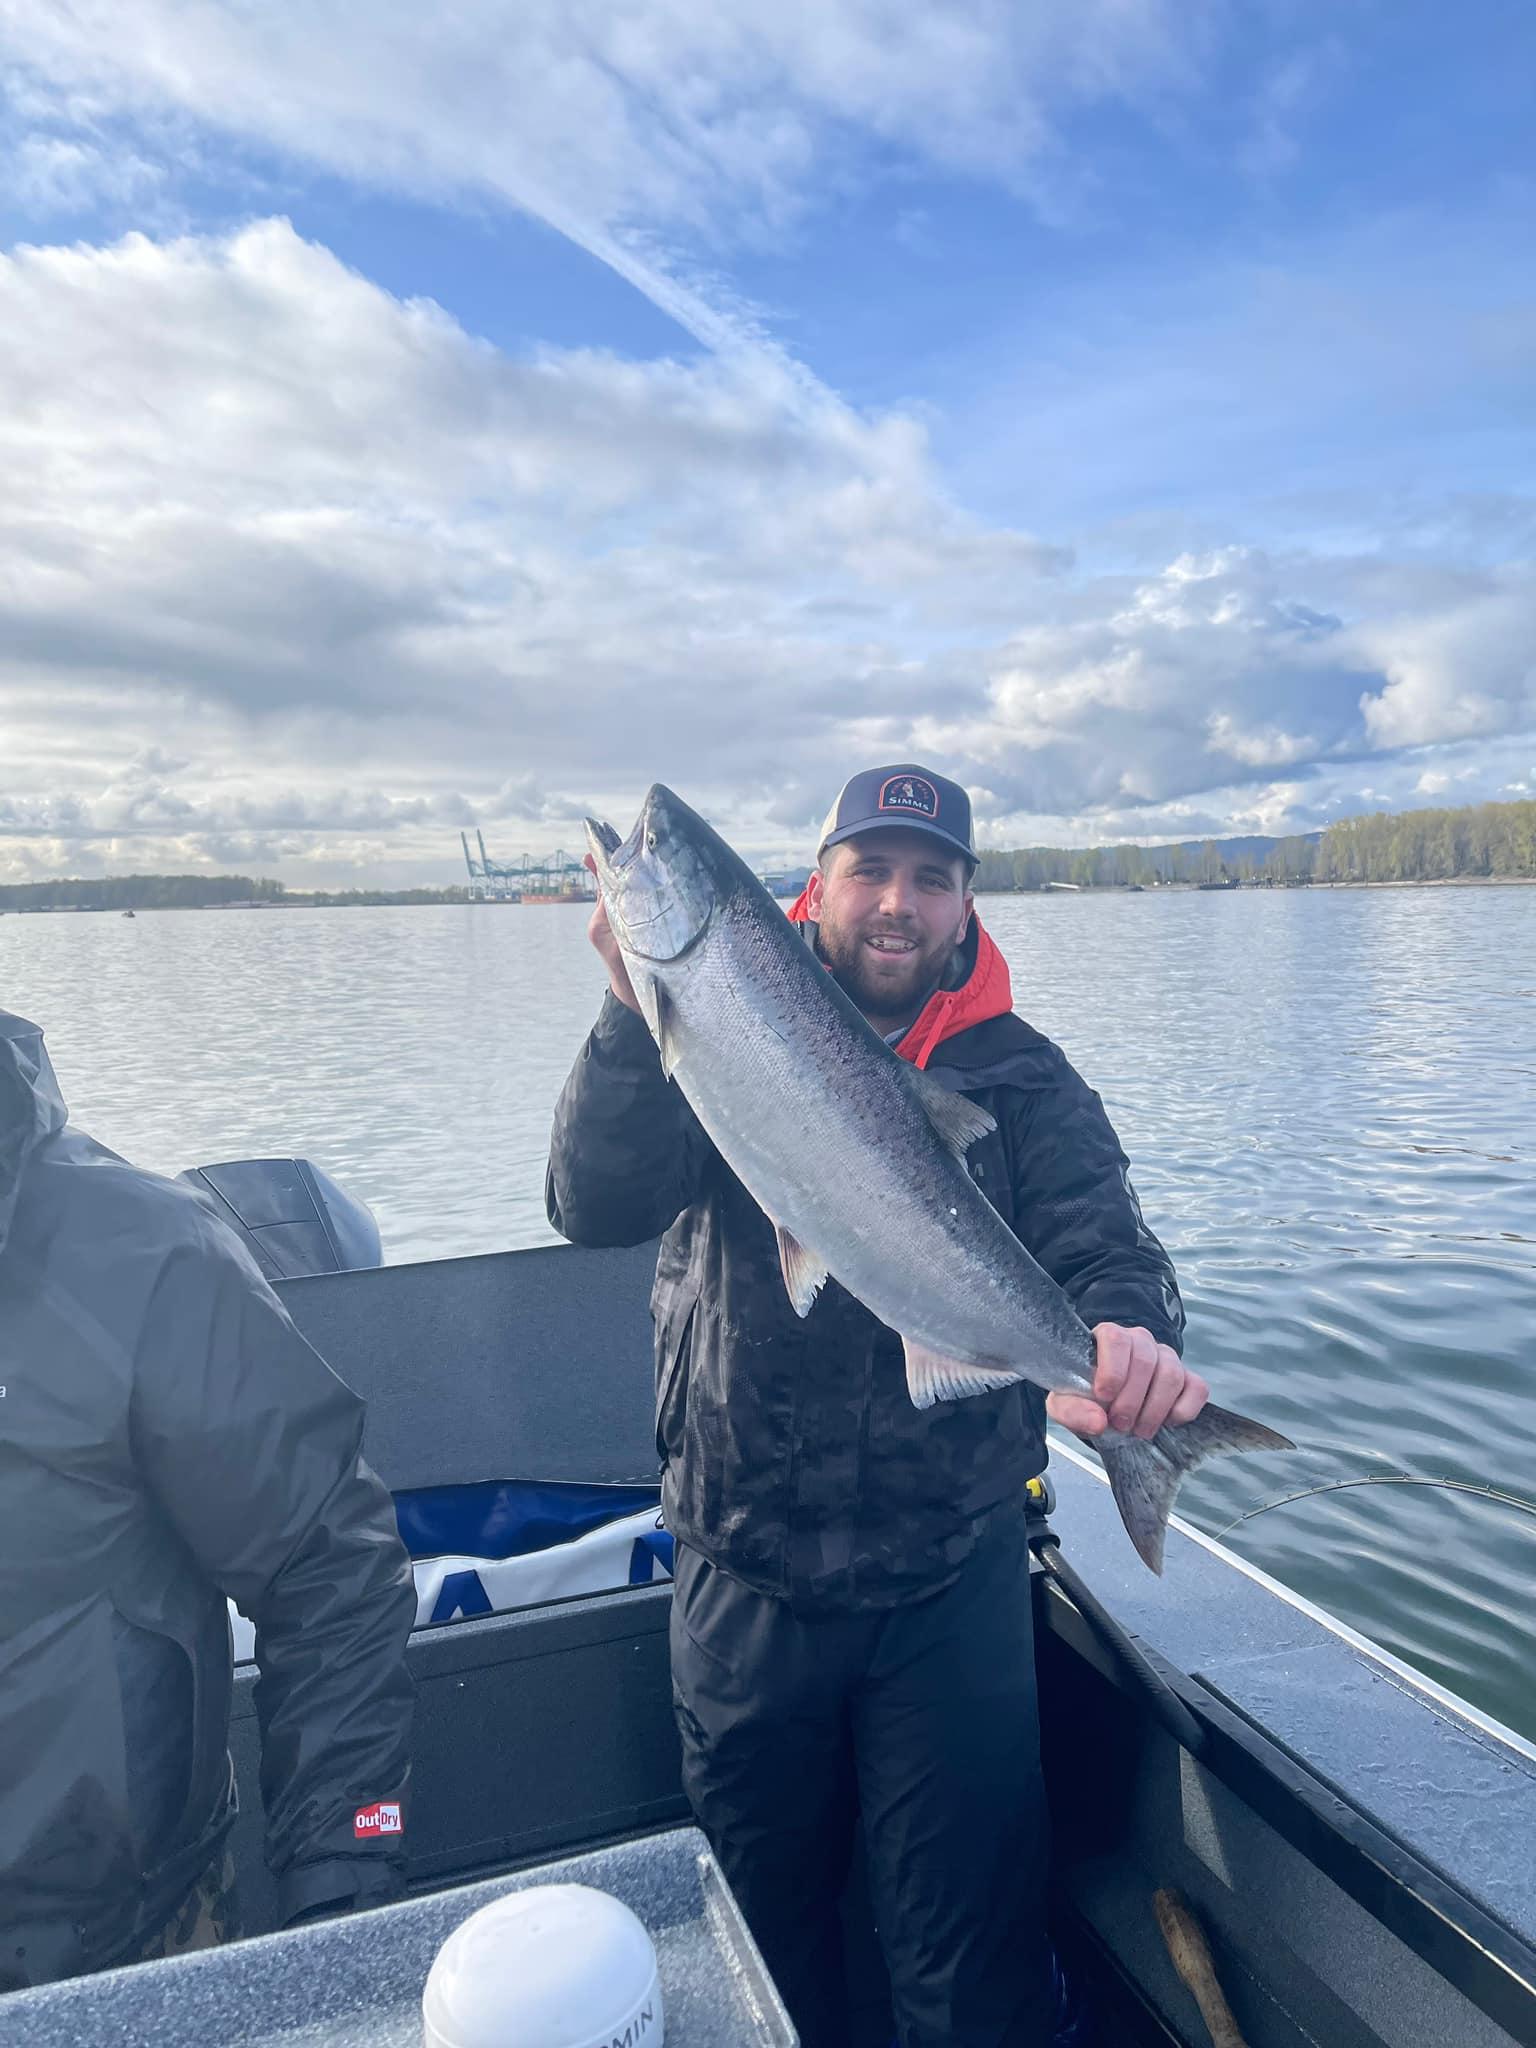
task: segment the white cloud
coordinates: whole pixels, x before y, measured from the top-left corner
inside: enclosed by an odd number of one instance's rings
[[[337,798],[337,770],[478,790],[476,815],[538,822],[565,814],[548,783],[625,784],[660,756],[734,780],[757,773],[765,722],[783,721],[789,751],[814,750],[874,689],[901,706],[905,631],[934,635],[957,612],[996,617],[1064,558],[1023,536],[975,529],[947,504],[930,471],[921,428],[897,414],[867,419],[760,355],[641,366],[591,351],[513,360],[469,337],[433,304],[395,301],[277,221],[229,237],[21,251],[0,261],[0,378],[14,401],[1,416],[0,702],[5,706],[8,832],[80,836],[166,828],[173,800],[204,833],[428,828],[460,819],[393,801],[378,815]]]
[[[1284,766],[1315,757],[1319,751],[1317,741],[1309,735],[1293,735],[1271,725],[1244,731],[1226,712],[1216,712],[1207,717],[1207,752],[1226,755],[1245,766],[1267,768]]]
[[[1367,662],[1385,676],[1385,684],[1362,695],[1361,708],[1370,737],[1382,746],[1416,745],[1493,734],[1536,723],[1536,574],[1528,564],[1513,572],[1480,577],[1437,614],[1427,618],[1419,612],[1362,627],[1356,639]]]
[[[1155,577],[1101,580],[1075,592],[1075,616],[1058,615],[1020,629],[991,665],[988,703],[979,716],[925,721],[921,735],[930,745],[973,758],[1003,807],[1039,814],[1057,793],[1112,808],[1128,801],[1153,806],[1175,796],[1323,758],[1359,732],[1358,679],[1351,679],[1342,622],[1287,590],[1287,579],[1325,580],[1316,563],[1275,563],[1262,554],[1233,547],[1205,557],[1179,556]],[[1278,704],[1287,714],[1283,726],[1273,719]]]
[[[446,795],[397,799],[375,789],[340,786],[225,793],[194,801],[161,783],[112,782],[98,792],[29,798],[0,796],[0,835],[19,837],[49,836],[100,839],[217,836],[235,833],[390,833],[411,825],[458,827],[475,823],[477,812],[465,798]],[[483,816],[523,815],[501,811],[492,801]]]
[[[186,121],[352,178],[431,197],[479,194],[534,215],[602,258],[713,345],[742,331],[717,291],[699,291],[671,252],[767,234],[837,189],[840,146],[855,132],[952,170],[997,178],[1028,195],[1060,112],[1109,100],[1151,109],[1191,85],[1221,0],[1034,0],[1028,8],[965,0],[935,10],[895,0],[717,0],[710,7],[669,0],[616,8],[606,0],[488,0],[462,9],[424,9],[405,0],[374,0],[365,17],[333,0],[233,9],[210,0],[11,0],[0,20],[0,45],[34,117],[57,132],[123,117],[145,127]]]
[[[23,134],[9,149],[0,149],[0,180],[11,204],[34,215],[79,212],[104,198],[119,202],[144,202],[165,182],[165,167],[150,161],[129,146],[106,146],[90,137],[39,132]]]
[[[624,810],[661,773],[765,852],[795,852],[841,776],[872,757],[925,753],[979,786],[993,824],[1048,815],[1088,837],[1166,831],[1171,817],[1271,818],[1326,804],[1351,762],[1431,742],[1508,781],[1505,736],[1531,729],[1528,586],[1517,574],[1226,548],[1176,556],[1154,575],[1083,579],[1060,549],[965,518],[946,498],[915,419],[858,413],[762,352],[640,365],[590,350],[514,359],[469,336],[434,304],[394,299],[276,220],[227,236],[26,250],[0,261],[0,559],[0,872],[278,860],[295,883],[369,866],[390,880],[453,879],[459,827],[484,821],[491,843],[571,841],[581,809]],[[1402,786],[1443,764],[1417,757]]]
[[[1335,35],[1309,46],[1295,49],[1263,76],[1252,98],[1251,133],[1239,153],[1239,162],[1253,175],[1264,179],[1286,171],[1299,155],[1298,127],[1346,63],[1345,47]]]

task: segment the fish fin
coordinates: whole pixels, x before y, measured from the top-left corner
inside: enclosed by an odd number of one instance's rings
[[[964,1161],[969,1147],[975,1140],[998,1129],[995,1118],[983,1107],[947,1088],[921,1069],[909,1068],[920,1101],[934,1129],[957,1158]]]
[[[1208,1457],[1219,1454],[1296,1448],[1289,1439],[1259,1423],[1210,1402],[1191,1422],[1164,1426],[1153,1438],[1146,1440],[1115,1434],[1113,1442],[1100,1438],[1095,1443],[1105,1465],[1109,1481],[1126,1530],[1143,1562],[1156,1574],[1161,1574],[1166,1526],[1182,1477]]]
[[[902,1337],[909,1393],[915,1408],[926,1409],[941,1400],[954,1400],[992,1391],[1015,1384],[1025,1375],[1000,1365],[976,1365],[928,1350],[910,1338]]]
[[[680,1052],[672,1003],[659,981],[652,984],[656,1016],[655,1033],[660,1053],[663,1073],[667,1079],[671,1079],[680,1058]]]
[[[782,1273],[792,1306],[799,1317],[806,1317],[828,1275],[828,1270],[815,1254],[809,1251],[785,1228],[777,1226],[776,1231]]]

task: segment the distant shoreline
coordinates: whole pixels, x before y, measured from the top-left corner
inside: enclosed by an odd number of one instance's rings
[[[1151,896],[1204,893],[1223,894],[1536,886],[1536,876],[1458,876],[1454,877],[1372,881],[1323,880],[1291,883],[1242,882],[1207,886],[1183,881],[1141,885],[1117,883],[1057,884],[1025,888],[978,889],[975,894],[989,898],[1078,894],[1092,896],[1143,894]],[[529,906],[456,902],[328,903],[289,898],[263,903],[184,905],[43,906],[0,908],[0,917],[121,917],[129,907],[138,915],[164,910],[186,915],[225,911],[268,914],[276,912],[371,909],[521,909]],[[564,905],[535,906],[591,909],[589,902]]]
[[[1530,886],[1536,883],[1536,876],[1480,876],[1468,875],[1442,878],[1409,878],[1385,881],[1314,881],[1302,886],[1315,889],[1356,888],[1372,889],[1395,888],[1434,888],[1480,886]]]
[[[978,889],[975,894],[991,896],[1055,895],[1062,894],[1104,895],[1140,893],[1150,895],[1202,893],[1221,894],[1256,893],[1310,893],[1346,890],[1366,890],[1536,886],[1536,876],[1492,876],[1470,875],[1441,878],[1411,878],[1377,881],[1341,880],[1310,880],[1303,882],[1243,882],[1208,885],[1181,881],[1139,885],[1120,883],[1048,884],[1027,888]]]
[[[433,900],[405,899],[394,901],[319,901],[296,896],[264,902],[213,902],[201,904],[168,904],[137,901],[108,905],[74,905],[70,904],[13,906],[0,905],[0,917],[65,917],[147,915],[163,912],[196,915],[212,913],[270,914],[276,912],[398,908],[419,909],[461,909],[580,908],[590,912],[594,899],[573,899],[568,903],[539,902],[525,906],[514,901],[477,903],[458,899]]]

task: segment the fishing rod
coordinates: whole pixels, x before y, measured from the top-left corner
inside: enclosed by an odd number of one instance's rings
[[[1193,1755],[1199,1756],[1207,1746],[1206,1730],[1165,1676],[1155,1667],[1136,1640],[1101,1602],[1062,1554],[1059,1539],[1048,1519],[1055,1506],[1055,1492],[1048,1479],[1041,1475],[1027,1482],[1025,1503],[1029,1545],[1042,1570],[1054,1580],[1128,1676],[1139,1686],[1148,1706],[1175,1740]]]
[[[1244,1511],[1216,1532],[1218,1539],[1245,1522],[1259,1515],[1313,1496],[1363,1486],[1396,1485],[1436,1488],[1472,1495],[1536,1517],[1536,1501],[1485,1482],[1469,1482],[1448,1477],[1405,1473],[1377,1473],[1322,1482],[1259,1503]]]
[[[1055,1491],[1044,1475],[1028,1481],[1025,1502],[1029,1547],[1044,1573],[1053,1579],[1096,1636],[1142,1692],[1148,1706],[1172,1737],[1195,1757],[1207,1748],[1206,1728],[1134,1638],[1096,1596],[1061,1552],[1060,1541],[1048,1518],[1055,1508]],[[1323,1482],[1253,1506],[1224,1527],[1219,1536],[1262,1513],[1319,1494],[1359,1486],[1392,1484],[1437,1487],[1490,1500],[1536,1517],[1536,1502],[1490,1484],[1408,1473],[1380,1473]]]

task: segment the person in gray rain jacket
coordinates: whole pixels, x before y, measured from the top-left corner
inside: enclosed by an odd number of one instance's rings
[[[233,1677],[227,1595],[255,1623],[267,1849],[284,1923],[389,1899],[400,1887],[413,1692],[403,1653],[416,1610],[411,1573],[387,1492],[360,1457],[364,1408],[301,1337],[238,1239],[189,1188],[134,1168],[70,1126],[39,1029],[0,1011],[0,1991],[201,1945],[233,1930],[226,1837],[236,1808],[227,1739]]]

